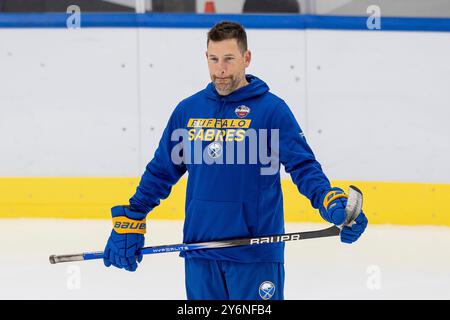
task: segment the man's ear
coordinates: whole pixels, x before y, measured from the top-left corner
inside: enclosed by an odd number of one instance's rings
[[[244,54],[244,60],[246,67],[248,67],[251,61],[251,53],[248,49]]]
[[[205,55],[208,60],[208,53],[209,52],[205,51]]]

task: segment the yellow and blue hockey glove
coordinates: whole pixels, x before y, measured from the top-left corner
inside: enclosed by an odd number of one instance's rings
[[[336,187],[328,191],[323,198],[321,207],[319,209],[320,214],[325,220],[338,226],[341,226],[347,219],[345,208],[347,204],[348,197],[342,189]],[[358,217],[348,226],[343,226],[341,233],[340,232],[341,241],[345,243],[352,243],[359,239],[359,238],[366,228],[368,223],[367,219],[362,210]]]
[[[111,209],[113,224],[113,229],[106,245],[103,258],[105,266],[108,267],[112,265],[118,268],[123,268],[128,271],[135,271],[137,268],[137,263],[142,261],[142,254],[136,254],[144,245],[145,239],[144,235],[146,231],[146,223],[145,219],[146,215],[142,212],[132,211],[129,206],[116,206]]]

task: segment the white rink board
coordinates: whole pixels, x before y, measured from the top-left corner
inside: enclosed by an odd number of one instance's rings
[[[450,257],[447,253],[450,245],[450,227],[418,227],[370,226],[359,241],[351,245],[341,244],[338,238],[316,239],[287,243],[286,248],[286,264],[285,299],[450,299]],[[163,300],[185,299],[183,259],[176,253],[143,256],[144,260],[135,273],[131,273],[111,267],[106,269],[101,260],[51,265],[47,257],[52,254],[66,254],[102,250],[110,232],[110,222],[106,220],[57,220],[3,219],[2,226],[4,239],[14,239],[0,242],[0,262],[2,269],[0,276],[0,299],[148,299]],[[178,221],[150,221],[146,245],[172,244],[181,241],[182,223]],[[292,223],[287,225],[286,232],[320,229],[328,226],[324,224],[306,224]],[[17,230],[34,240],[19,242],[21,238],[17,236]]]
[[[445,62],[450,55],[450,33],[410,32],[391,32],[339,31],[308,30],[307,54],[308,114],[309,139],[319,159],[322,159],[325,172],[334,179],[371,180],[381,180],[411,182],[438,182],[445,183],[450,181],[448,166],[450,162],[450,127],[447,122],[450,117],[450,64]]]
[[[1,140],[0,176],[139,176],[153,155],[169,116],[179,101],[203,89],[209,81],[205,54],[207,29],[147,28],[86,28],[78,31],[62,29],[0,29],[0,134]],[[329,179],[446,183],[450,181],[450,127],[447,122],[450,117],[448,85],[450,81],[450,32],[385,32],[322,30],[278,30],[248,29],[249,47],[254,57],[248,71],[266,81],[274,93],[285,99],[305,132],[308,141]]]
[[[109,29],[99,28],[78,30],[54,29],[0,29],[0,133],[1,141],[0,176],[134,176],[138,171],[139,134],[137,64],[137,29]]]

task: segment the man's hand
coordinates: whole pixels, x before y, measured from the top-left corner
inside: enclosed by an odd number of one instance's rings
[[[137,251],[141,249],[144,245],[146,228],[145,218],[146,214],[130,210],[129,206],[114,206],[111,210],[113,221],[113,229],[106,245],[103,258],[105,266],[108,267],[112,265],[118,268],[123,268],[128,271],[135,271],[137,268],[137,263],[142,261],[142,254],[137,255]]]
[[[325,220],[338,226],[341,226],[347,219],[345,209],[348,197],[342,189],[334,187],[323,197],[322,204],[319,210],[320,214]],[[341,237],[341,241],[345,243],[352,243],[359,239],[359,238],[366,228],[368,223],[367,219],[363,212],[361,212],[354,222],[347,226],[343,227],[340,235]]]

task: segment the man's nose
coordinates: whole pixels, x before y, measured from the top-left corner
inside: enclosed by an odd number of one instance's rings
[[[224,62],[221,62],[219,65],[219,72],[222,76],[223,75],[226,73],[226,67]]]

